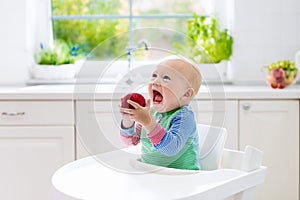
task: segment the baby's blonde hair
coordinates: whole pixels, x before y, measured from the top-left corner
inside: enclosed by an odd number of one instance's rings
[[[167,62],[174,62],[174,66],[172,67],[175,67],[181,71],[179,72],[183,75],[190,86],[191,87],[192,87],[194,91],[194,95],[196,95],[198,92],[200,88],[202,81],[202,76],[200,72],[196,66],[198,66],[196,64],[189,60],[188,59],[172,55],[174,56],[168,56],[161,60],[160,63],[161,64]]]

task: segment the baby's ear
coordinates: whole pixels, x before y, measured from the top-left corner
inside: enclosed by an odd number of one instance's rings
[[[187,88],[189,89],[185,92],[184,96],[188,98],[193,98],[194,94],[195,94],[195,92],[193,88]]]

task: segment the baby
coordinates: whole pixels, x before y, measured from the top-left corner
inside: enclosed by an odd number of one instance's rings
[[[171,168],[197,170],[200,169],[199,162],[198,137],[196,124],[193,112],[189,106],[190,102],[197,93],[200,87],[202,78],[200,73],[196,67],[186,60],[176,57],[168,57],[159,63],[155,71],[153,72],[150,84],[148,86],[148,90],[150,98],[146,102],[146,106],[142,107],[138,103],[128,100],[128,103],[136,109],[120,108],[122,119],[120,131],[121,137],[125,144],[135,145],[141,141],[142,149],[141,161],[147,163]],[[152,101],[152,106],[150,109],[150,101]]]

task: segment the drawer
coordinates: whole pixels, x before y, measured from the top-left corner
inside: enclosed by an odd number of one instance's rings
[[[106,112],[113,113],[119,114],[119,100],[113,100],[111,101],[76,101],[76,110],[78,110],[78,109],[92,113],[108,113]]]
[[[0,126],[3,125],[74,125],[74,114],[73,101],[0,101]]]

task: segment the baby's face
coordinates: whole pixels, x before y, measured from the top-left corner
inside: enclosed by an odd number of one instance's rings
[[[167,112],[182,106],[188,104],[190,100],[185,97],[185,94],[189,88],[188,82],[184,75],[185,71],[180,68],[176,67],[176,63],[172,63],[172,61],[168,61],[158,65],[155,71],[152,73],[151,82],[148,87],[148,92],[153,104],[153,108],[157,111],[161,113]]]

